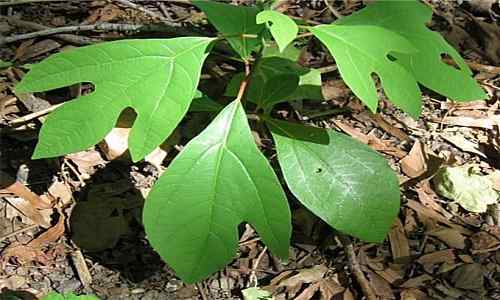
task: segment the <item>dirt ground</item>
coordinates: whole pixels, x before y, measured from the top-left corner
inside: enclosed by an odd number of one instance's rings
[[[474,213],[438,194],[432,180],[440,168],[446,166],[467,166],[484,175],[500,170],[500,26],[500,4],[493,0],[451,1],[426,0],[435,10],[431,28],[440,32],[461,54],[488,95],[489,100],[457,103],[424,89],[422,117],[415,120],[382,99],[379,114],[372,114],[350,91],[341,80],[331,56],[313,39],[306,39],[300,61],[302,65],[323,69],[323,103],[306,101],[280,105],[277,113],[320,127],[335,128],[371,146],[387,159],[400,178],[401,206],[399,216],[386,240],[380,244],[366,243],[356,239],[347,247],[333,230],[303,207],[288,193],[293,212],[293,234],[289,262],[283,263],[269,253],[250,226],[242,224],[238,255],[230,265],[197,285],[185,285],[149,246],[141,225],[141,211],[145,197],[156,179],[182,147],[206,125],[211,116],[201,113],[190,113],[171,137],[167,146],[145,161],[133,164],[123,148],[123,133],[119,130],[114,131],[115,136],[88,150],[53,159],[31,160],[39,129],[46,115],[61,103],[92,91],[92,86],[85,83],[45,93],[17,94],[13,88],[27,70],[26,65],[38,62],[51,54],[75,47],[124,38],[168,37],[198,33],[208,35],[212,33],[202,14],[186,1],[29,1],[25,3],[12,3],[0,0],[0,37],[12,38],[0,47],[0,60],[14,62],[12,66],[0,70],[0,262],[0,300],[16,293],[20,299],[35,299],[52,291],[94,294],[104,299],[242,299],[242,289],[257,286],[272,292],[276,299],[361,299],[365,297],[360,285],[369,284],[378,299],[500,299],[500,207],[491,204],[485,213]],[[288,0],[285,6],[286,14],[320,23],[331,23],[336,17],[322,0]],[[92,30],[26,38],[23,34],[52,28],[103,23],[147,25],[140,30],[132,31],[123,26],[117,30]],[[215,78],[229,79],[243,65],[220,57],[210,57],[202,76],[210,83]],[[335,12],[345,16],[363,7],[367,1],[344,0],[332,3]],[[273,154],[270,136],[260,136],[264,153]],[[213,94],[221,94],[224,87],[213,83]],[[28,199],[35,199],[40,207],[34,208],[29,205]],[[250,4],[251,0],[232,0],[236,4]],[[500,190],[500,178],[496,177],[494,189]],[[124,112],[122,119],[130,118],[131,112]],[[353,274],[361,270],[362,280]]]

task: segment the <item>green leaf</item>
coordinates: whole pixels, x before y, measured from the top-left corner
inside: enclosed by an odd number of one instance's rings
[[[262,56],[262,57],[266,58],[267,57],[279,57],[290,60],[295,62],[299,59],[301,52],[301,50],[293,45],[294,44],[290,44],[282,51],[278,48],[277,44],[273,43],[272,44],[267,46],[263,49]]]
[[[279,74],[269,79],[265,84],[262,90],[261,98],[257,100],[257,104],[259,107],[263,107],[266,111],[270,111],[275,104],[281,102],[286,101],[287,97],[294,93],[297,88],[299,84],[299,76],[296,74]]]
[[[291,232],[290,213],[286,198],[277,178],[267,160],[256,146],[240,101],[234,101],[226,107],[202,133],[192,140],[174,160],[155,185],[146,201],[143,216],[145,229],[149,240],[154,248],[167,263],[172,266],[182,280],[191,283],[197,281],[222,268],[235,256],[238,239],[237,226],[244,220],[253,225],[265,243],[273,253],[285,259],[288,257],[288,245]]]
[[[399,188],[398,179],[383,157],[379,155],[367,146],[358,142],[347,136],[331,130],[309,127],[273,119],[266,119],[276,143],[279,163],[286,182],[292,192],[302,204],[334,228],[341,231],[370,242],[379,242],[384,239],[399,211]]]
[[[259,24],[266,23],[280,50],[282,53],[288,45],[295,39],[298,33],[299,29],[296,23],[289,17],[279,12],[271,10],[267,10],[259,13],[256,18],[256,22]]]
[[[481,175],[474,172],[471,165],[465,165],[458,167],[447,167],[440,170],[433,179],[433,183],[437,193],[458,203],[466,210],[477,213],[483,213],[487,211],[488,205],[497,203],[500,198],[500,192],[493,189],[494,183],[494,177],[500,175],[500,171],[496,171],[491,175]]]
[[[409,54],[399,53],[392,53],[397,62],[401,64],[410,71],[418,82],[431,89],[456,101],[466,101],[484,99],[488,97],[478,84],[475,79],[471,77],[472,73],[458,52],[438,33],[427,28],[426,24],[431,21],[432,13],[432,8],[417,1],[377,1],[351,18],[342,19],[339,25],[359,25],[367,23],[385,28],[399,34],[411,42],[418,52]],[[452,58],[459,68],[459,70],[443,62],[441,56],[445,54]]]
[[[379,77],[385,93],[391,101],[414,117],[418,117],[421,110],[421,97],[417,82],[453,99],[463,101],[467,100],[484,99],[486,95],[471,76],[471,72],[459,55],[439,34],[428,29],[424,24],[430,20],[432,13],[431,9],[416,1],[377,1],[356,13],[337,21],[330,25],[322,25],[311,28],[311,32],[323,42],[335,58],[342,77],[353,91],[372,111],[376,110],[378,102],[377,90],[371,75],[375,74]],[[441,62],[441,54],[450,55],[459,66],[460,70]]]
[[[223,107],[223,106],[206,95],[199,91],[197,91],[189,109],[190,112],[219,112]]]
[[[219,32],[226,36],[227,40],[234,50],[244,59],[250,58],[251,53],[257,46],[261,45],[261,39],[257,38],[262,34],[265,29],[265,25],[257,24],[256,17],[259,12],[258,8],[245,6],[237,6],[213,1],[199,0],[195,0],[191,2],[204,12],[209,20]],[[254,35],[258,37],[247,37]]]
[[[52,292],[40,299],[43,300],[98,300],[100,299],[95,296],[91,295],[84,295],[78,296],[72,293],[63,294],[55,293],[57,292]]]
[[[175,128],[187,111],[195,94],[207,48],[213,39],[197,37],[150,40],[126,40],[99,44],[58,53],[35,65],[17,86],[17,92],[39,92],[71,85],[82,82],[92,82],[95,86],[95,91],[67,103],[49,115],[41,130],[39,140],[33,158],[52,157],[83,150],[99,142],[114,126],[121,111],[131,106],[138,114],[130,134],[129,141],[130,152],[134,161],[140,160],[165,140]]]
[[[379,26],[367,25],[346,25],[332,24],[330,25],[321,25],[311,28],[311,32],[324,44],[335,58],[340,73],[343,79],[357,97],[361,99],[374,113],[377,109],[378,99],[377,88],[371,75],[376,74],[380,79],[384,91],[389,99],[398,106],[413,116],[418,117],[421,110],[421,95],[417,83],[411,73],[399,64],[390,60],[388,55],[394,52],[410,53],[417,51],[410,42],[398,34]]]

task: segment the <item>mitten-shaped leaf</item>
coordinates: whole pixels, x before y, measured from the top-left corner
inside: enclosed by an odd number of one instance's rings
[[[265,24],[256,24],[256,17],[259,12],[258,8],[245,6],[237,6],[214,1],[196,0],[191,2],[204,12],[209,20],[219,32],[226,36],[226,39],[236,52],[244,59],[250,58],[251,52],[261,43],[261,39],[256,37],[261,35],[265,29]]]
[[[385,160],[367,146],[333,130],[309,127],[273,119],[266,119],[276,143],[279,164],[288,186],[292,192],[302,204],[334,228],[341,231],[370,242],[379,242],[383,240],[399,211],[399,188],[398,179]]]
[[[428,29],[425,24],[431,19],[432,10],[418,1],[378,1],[357,12],[330,25],[319,25],[310,30],[324,43],[335,58],[341,74],[343,78],[353,91],[372,111],[376,110],[378,97],[371,75],[376,74],[380,79],[386,95],[395,104],[415,117],[420,114],[421,100],[417,82],[455,100],[464,101],[486,98],[485,93],[471,76],[471,72],[458,53],[439,34]],[[458,69],[443,62],[441,56],[450,56],[457,65]]]
[[[418,82],[431,89],[456,101],[468,101],[486,98],[485,93],[471,76],[472,73],[459,54],[453,47],[449,45],[439,33],[430,30],[426,25],[432,18],[432,9],[418,1],[378,1],[352,16],[341,20],[336,24],[352,26],[368,24],[382,27],[397,33],[409,40],[418,51],[409,55],[402,53],[393,53],[396,61],[412,72]],[[458,69],[442,61],[443,56],[450,57],[457,65]]]
[[[298,33],[299,29],[296,23],[289,17],[277,11],[270,10],[266,10],[261,12],[257,15],[256,22],[259,24],[266,23],[280,50],[282,53],[288,45],[295,39]]]
[[[355,26],[333,24],[329,25],[321,25],[311,28],[311,32],[324,43],[335,59],[341,76],[356,96],[360,98],[372,111],[376,111],[379,99],[376,86],[372,75],[377,75],[380,79],[384,91],[390,100],[416,118],[420,114],[421,106],[421,95],[416,81],[411,73],[401,65],[390,60],[389,55],[394,52],[409,53],[417,51],[412,44],[400,35],[394,32],[379,26],[367,25],[359,25]]]
[[[127,107],[132,107],[137,113],[137,118],[133,126],[129,139],[130,152],[134,161],[141,159],[164,141],[176,127],[187,111],[195,93],[208,46],[213,39],[197,37],[188,37],[163,40],[127,40],[99,44],[58,53],[35,65],[16,87],[18,92],[38,92],[63,87],[82,82],[92,82],[95,86],[95,91],[65,104],[49,115],[41,130],[38,144],[35,150],[34,158],[52,157],[85,149],[99,142],[114,126],[121,111]]]
[[[235,255],[238,239],[237,225],[246,220],[253,225],[265,243],[274,254],[286,259],[288,255],[288,245],[291,232],[290,213],[286,198],[278,180],[267,160],[260,152],[256,145],[240,102],[235,100],[225,108],[219,114],[203,132],[187,144],[183,151],[173,161],[166,172],[158,181],[146,201],[144,211],[144,225],[149,240],[158,253],[176,271],[178,276],[187,282],[195,282],[224,267]]]

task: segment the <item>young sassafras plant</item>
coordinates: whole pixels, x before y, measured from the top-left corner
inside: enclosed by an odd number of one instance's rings
[[[121,112],[130,106],[138,113],[129,138],[130,153],[134,161],[141,160],[169,136],[189,110],[218,112],[206,129],[188,143],[157,182],[145,203],[143,220],[148,239],[159,254],[186,283],[198,281],[223,267],[235,256],[238,239],[237,226],[242,222],[250,222],[272,253],[286,260],[291,232],[290,209],[281,184],[266,158],[255,144],[245,109],[262,112],[259,118],[271,133],[275,143],[279,165],[288,188],[303,205],[337,230],[371,242],[379,242],[384,239],[399,210],[399,190],[397,177],[384,159],[367,146],[331,129],[317,128],[272,118],[274,104],[294,100],[320,100],[321,72],[297,65],[293,42],[300,28],[311,33],[327,48],[335,59],[341,76],[356,96],[375,113],[379,99],[372,75],[377,75],[389,100],[416,119],[422,110],[419,84],[457,101],[483,99],[486,95],[471,76],[471,72],[459,55],[442,37],[425,26],[431,17],[431,9],[416,1],[377,1],[360,11],[328,25],[299,26],[286,15],[268,8],[230,5],[212,1],[192,1],[221,34],[219,38],[193,37],[114,41],[58,53],[33,66],[17,87],[17,92],[39,92],[83,82],[93,82],[96,91],[67,103],[49,115],[41,130],[33,158],[52,157],[83,150],[99,142],[114,127]],[[202,95],[197,89],[203,64],[214,44],[227,41],[246,66],[246,72],[234,75],[224,94],[235,99],[224,107]],[[442,62],[442,55],[450,56],[458,67],[454,67]],[[276,43],[278,51],[267,47]]]

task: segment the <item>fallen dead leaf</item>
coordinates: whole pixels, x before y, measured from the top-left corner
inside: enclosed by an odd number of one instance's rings
[[[408,240],[402,224],[400,219],[398,217],[394,223],[389,233],[389,239],[391,246],[391,250],[393,257],[394,261],[398,261],[398,259],[408,257],[410,256],[410,250]]]
[[[416,178],[424,174],[427,170],[427,163],[428,157],[425,151],[424,145],[418,140],[416,140],[410,151],[407,156],[400,160],[401,169],[405,174],[411,178]]]
[[[465,237],[460,233],[455,230],[450,228],[446,228],[442,227],[443,228],[433,230],[426,233],[429,235],[437,238],[445,243],[449,246],[456,249],[464,249],[465,247]]]

